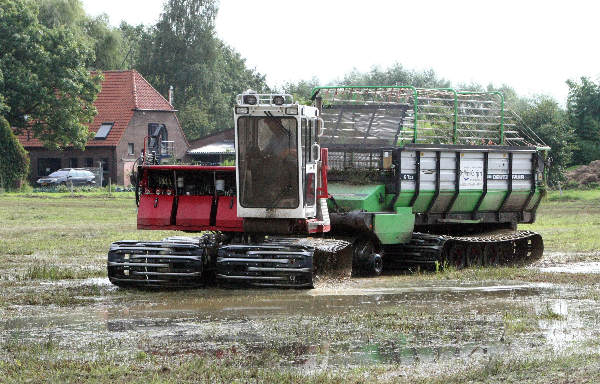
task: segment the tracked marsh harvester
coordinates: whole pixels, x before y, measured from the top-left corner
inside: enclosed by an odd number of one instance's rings
[[[312,287],[315,275],[343,270],[358,274],[380,274],[384,268],[487,265],[525,263],[542,257],[543,241],[539,234],[527,231],[516,231],[517,223],[532,223],[544,192],[544,154],[547,149],[533,133],[518,128],[514,115],[505,112],[503,95],[496,92],[462,92],[451,89],[418,89],[408,86],[374,87],[316,87],[312,93],[313,106],[295,105],[290,95],[246,93],[238,96],[234,113],[236,157],[236,167],[213,167],[193,165],[161,165],[145,159],[138,168],[138,229],[168,229],[201,233],[199,237],[175,237],[157,241],[124,241],[113,243],[108,258],[108,275],[112,283],[122,286],[170,287],[199,286],[207,282],[238,283],[262,286]]]

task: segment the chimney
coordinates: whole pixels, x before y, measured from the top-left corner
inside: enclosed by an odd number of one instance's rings
[[[168,101],[171,106],[173,106],[173,87],[172,84],[169,88],[168,97]]]

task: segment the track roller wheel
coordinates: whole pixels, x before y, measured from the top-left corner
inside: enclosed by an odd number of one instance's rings
[[[355,241],[353,253],[353,274],[358,275],[380,276],[383,270],[383,259],[380,253],[378,253],[378,249],[373,240],[367,237],[363,237]]]
[[[377,276],[381,275],[381,274],[383,270],[383,259],[381,255],[379,254],[374,254],[373,256],[371,270],[372,274]]]

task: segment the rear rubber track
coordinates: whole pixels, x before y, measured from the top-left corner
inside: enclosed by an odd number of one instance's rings
[[[520,265],[528,264],[540,259],[543,253],[543,241],[541,235],[531,231],[518,231],[513,233],[506,234],[473,236],[459,236],[437,235],[422,233],[414,233],[410,242],[406,244],[385,246],[384,251],[384,262],[387,268],[403,268],[417,266],[432,269],[437,267],[452,266],[458,269],[473,266]]]

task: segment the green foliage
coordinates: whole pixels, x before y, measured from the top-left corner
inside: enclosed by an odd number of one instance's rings
[[[143,25],[133,26],[123,21],[119,27],[121,38],[121,51],[122,61],[120,67],[118,68],[125,69],[135,68],[140,54],[140,45],[142,40],[148,38],[149,30]]]
[[[586,164],[594,160],[600,159],[600,85],[583,76],[579,82],[570,80],[566,82],[569,87],[569,93],[567,101],[567,106],[569,123],[574,130],[578,147],[573,157],[574,164]]]
[[[28,172],[29,164],[29,159],[26,152],[14,134],[7,121],[0,115],[0,155],[0,186],[7,190],[13,190],[18,188],[20,182],[25,179]]]
[[[505,106],[506,110],[511,110],[517,112],[522,111],[530,106],[530,99],[520,97],[514,88],[506,84],[503,84],[499,87],[497,87],[492,84],[488,84],[485,91],[490,92],[501,92],[504,98]]]
[[[565,180],[564,174],[568,165],[571,161],[573,149],[573,132],[568,123],[565,111],[559,107],[558,103],[553,99],[547,96],[539,96],[535,98],[527,101],[526,107],[521,107],[519,114],[525,126],[531,128],[542,140],[545,143],[552,148],[549,154],[548,183],[554,185]]]
[[[49,28],[55,28],[61,26],[75,27],[82,24],[87,18],[80,0],[38,0],[39,10],[38,18],[40,22]]]
[[[371,71],[362,73],[355,70],[345,75],[339,85],[411,85],[420,88],[444,88],[450,86],[450,82],[444,79],[438,77],[434,70],[430,69],[422,71],[409,70],[404,68],[400,63],[396,63],[391,66],[383,70],[377,67],[372,68]]]
[[[180,123],[184,128],[187,139],[192,140],[208,135],[211,131],[215,129],[210,120],[210,113],[206,107],[203,107],[202,103],[197,98],[192,98],[185,103],[181,108],[179,112],[179,119]]]
[[[104,70],[117,69],[126,69],[121,65],[124,64],[123,44],[121,31],[118,29],[114,29],[109,26],[108,15],[101,15],[95,18],[86,20],[85,29],[88,38],[92,40],[95,56],[95,60],[87,65],[90,69]]]
[[[10,125],[21,131],[25,128],[32,130],[33,136],[41,139],[49,148],[57,148],[72,144],[76,147],[83,148],[89,136],[89,132],[85,123],[91,122],[96,112],[93,102],[99,90],[100,75],[91,77],[85,65],[94,57],[94,52],[67,26],[47,27],[39,22],[37,4],[26,0],[0,0],[0,69],[5,77],[0,90],[9,109],[3,113]]]
[[[224,166],[235,166],[235,159],[224,159],[221,165]]]
[[[212,0],[169,0],[165,4],[161,18],[155,26],[143,32],[141,38],[136,43],[132,26],[122,25],[121,30],[127,34],[136,58],[136,67],[160,93],[166,95],[170,86],[174,86],[174,105],[179,111],[179,118],[188,139],[194,139],[232,126],[231,111],[235,101],[235,96],[247,87],[260,91],[266,89],[264,76],[248,68],[240,54],[215,37],[214,22],[217,11],[216,1]]]
[[[49,28],[65,27],[73,33],[78,40],[94,51],[94,56],[89,58],[85,65],[90,69],[108,70],[113,69],[123,69],[124,60],[126,53],[123,48],[122,34],[120,29],[111,27],[109,23],[108,16],[104,14],[93,18],[86,15],[80,0],[40,0],[39,5],[39,22]]]
[[[321,85],[319,80],[315,77],[311,78],[313,79],[307,81],[301,80],[296,83],[288,82],[283,85],[282,90],[284,93],[291,94],[298,103],[308,105],[312,104],[312,101],[310,99],[312,95],[312,89],[317,86]]]

